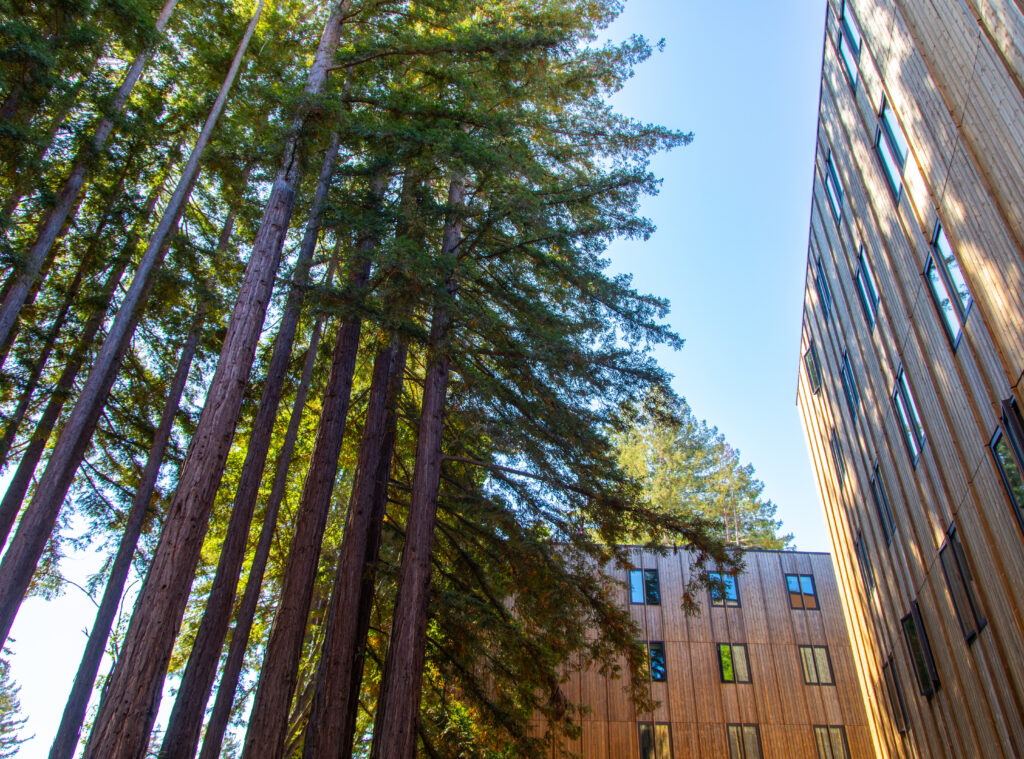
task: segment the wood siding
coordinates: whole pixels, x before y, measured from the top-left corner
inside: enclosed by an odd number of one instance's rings
[[[626,694],[624,681],[605,677],[594,670],[566,674],[566,697],[591,709],[583,719],[581,739],[552,747],[552,757],[566,756],[568,751],[585,759],[639,759],[638,722],[670,723],[674,759],[727,759],[726,726],[731,723],[758,724],[765,759],[816,759],[813,725],[844,725],[852,759],[868,759],[875,756],[857,678],[856,669],[829,554],[814,553],[755,551],[747,553],[745,570],[738,578],[739,607],[711,606],[708,594],[702,593],[700,615],[687,617],[680,609],[682,590],[691,573],[691,556],[685,551],[670,551],[664,555],[632,548],[631,560],[637,569],[657,569],[661,592],[661,604],[629,604],[627,569],[614,569],[610,573],[622,582],[621,601],[638,625],[640,640],[665,642],[667,681],[650,683],[651,695],[659,703],[654,713],[636,714]],[[749,684],[721,682],[717,643],[745,644],[752,678]],[[835,685],[806,685],[799,653],[799,645],[828,646]],[[784,574],[813,574],[819,601],[818,610],[791,609]]]
[[[863,36],[858,82],[853,87],[837,51],[841,1],[830,0],[825,39],[797,400],[828,523],[836,573],[875,750],[880,757],[1020,757],[1024,749],[1024,540],[989,449],[1004,399],[1014,398],[1024,408],[1024,254],[1024,18],[1020,5],[1002,0],[848,0],[844,11],[855,16]],[[935,221],[940,220],[974,299],[958,344],[951,344],[924,275]],[[964,640],[938,556],[948,531],[954,524],[965,551],[987,625],[971,643]],[[931,698],[919,694],[900,623],[916,599],[941,681]],[[883,93],[910,144],[901,193],[893,194],[875,147]],[[901,366],[920,412],[927,441],[916,465],[907,453],[891,399]],[[854,280],[861,245],[875,271],[881,303],[874,330],[865,317]],[[891,654],[905,699],[908,731],[898,734],[882,678],[882,666]],[[888,543],[872,497],[870,482],[876,464],[887,487],[897,530]],[[835,223],[824,191],[825,161],[830,150],[845,193],[841,221]],[[843,353],[847,352],[861,393],[856,421],[847,406],[838,370]],[[824,378],[820,391],[812,394],[801,357],[813,339]],[[877,580],[874,589],[866,588],[853,545],[861,534]],[[814,287],[815,262],[820,256],[833,297],[828,315]],[[829,441],[835,428],[848,472],[840,484]]]

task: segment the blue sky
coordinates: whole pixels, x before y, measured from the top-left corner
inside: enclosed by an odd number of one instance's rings
[[[613,101],[620,110],[637,118],[695,133],[692,145],[655,158],[653,169],[664,180],[661,195],[645,202],[644,211],[659,227],[650,242],[617,242],[610,251],[614,270],[633,272],[636,288],[668,298],[673,303],[669,321],[687,343],[680,352],[660,351],[659,360],[675,377],[674,388],[688,400],[697,416],[718,427],[758,473],[799,549],[830,550],[823,516],[795,406],[802,297],[807,244],[825,6],[824,0],[673,2],[665,0],[631,0],[608,34],[615,40],[634,32],[666,41],[665,49],[639,67],[635,77]]]
[[[671,324],[687,341],[681,352],[661,351],[658,359],[675,377],[674,386],[699,416],[720,429],[746,462],[752,462],[799,549],[829,550],[826,529],[795,406],[797,367],[825,4],[824,0],[788,0],[784,2],[632,0],[608,34],[617,40],[638,32],[655,41],[665,37],[666,49],[642,66],[614,104],[630,116],[695,133],[693,145],[657,157],[652,168],[665,181],[660,196],[645,201],[644,213],[658,225],[658,233],[648,242],[618,242],[610,249],[613,269],[634,274],[637,288],[672,300]],[[46,757],[95,609],[82,593],[73,590],[54,602],[27,599],[14,626],[13,676],[22,686],[22,711],[32,717],[22,734],[37,737],[23,746],[20,758]],[[69,576],[83,576],[96,568],[95,556],[74,556],[65,567]]]

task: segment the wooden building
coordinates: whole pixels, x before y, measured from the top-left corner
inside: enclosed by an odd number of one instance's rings
[[[633,548],[630,568],[611,572],[622,584],[622,597],[649,648],[651,662],[650,695],[659,705],[654,713],[636,714],[621,679],[608,678],[593,670],[573,674],[563,686],[568,700],[588,705],[580,740],[552,750],[553,758],[571,753],[586,759],[870,759],[874,754],[830,556],[822,553],[752,551],[747,554],[745,571],[735,577],[724,576],[721,592],[703,594],[699,616],[686,616],[681,609],[681,592],[691,573],[691,554],[681,550],[661,555]]]
[[[827,517],[836,571],[875,749],[879,757],[954,757],[996,759],[1024,756],[1024,427],[1021,422],[1024,363],[1024,15],[1020,1],[980,0],[828,0],[797,400]]]

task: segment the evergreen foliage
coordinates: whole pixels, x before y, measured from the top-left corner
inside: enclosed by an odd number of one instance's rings
[[[231,745],[252,756],[403,756],[541,756],[560,733],[578,733],[581,714],[560,689],[569,667],[594,666],[620,674],[642,707],[644,654],[613,587],[596,568],[626,559],[623,543],[685,544],[705,566],[739,566],[720,508],[726,489],[740,502],[745,545],[785,545],[751,470],[681,404],[651,421],[635,410],[670,395],[667,376],[651,357],[654,345],[682,345],[663,321],[669,304],[606,272],[605,247],[616,237],[646,238],[654,229],[638,207],[659,185],[647,167],[652,154],[687,144],[691,135],[630,120],[606,104],[654,49],[642,37],[600,44],[598,35],[620,10],[619,0],[213,0],[59,0],[50,4],[0,0],[0,300],[0,468],[14,476],[0,506],[0,622],[6,635],[25,593],[62,593],[61,558],[86,544],[110,556],[89,587],[117,600],[124,588],[127,556],[142,583],[127,624],[109,644],[115,608],[99,613],[51,759],[142,754],[212,758]],[[91,731],[80,733],[101,650],[118,648]],[[167,673],[187,673],[163,743],[153,724]],[[401,635],[409,638],[416,684],[396,683]],[[549,719],[547,735],[527,729],[535,713]]]

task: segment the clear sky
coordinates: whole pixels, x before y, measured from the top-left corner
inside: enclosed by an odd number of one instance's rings
[[[637,118],[694,133],[693,144],[656,157],[652,170],[664,180],[660,196],[646,201],[643,212],[657,224],[658,232],[647,242],[617,242],[610,250],[614,269],[633,273],[637,289],[668,298],[673,306],[668,321],[687,342],[681,352],[661,351],[658,359],[674,376],[674,389],[687,399],[697,416],[716,426],[755,468],[799,549],[829,551],[827,532],[795,404],[805,261],[807,248],[825,6],[824,0],[753,1],[630,0],[608,35],[615,40],[636,32],[654,41],[665,38],[665,49],[639,67],[635,77],[614,101],[619,110]]]
[[[657,158],[652,168],[664,181],[661,195],[645,202],[644,213],[658,225],[658,232],[649,242],[616,243],[610,251],[614,270],[633,272],[637,288],[672,300],[671,324],[687,341],[681,352],[661,351],[658,359],[675,376],[674,385],[698,416],[717,426],[756,470],[800,550],[829,550],[827,535],[795,405],[800,330],[825,4],[824,0],[755,1],[751,0],[628,0],[624,14],[607,33],[618,40],[634,32],[666,41],[665,50],[643,65],[614,103],[620,110],[642,120],[695,132],[693,144]],[[27,600],[15,624],[12,669],[21,690],[22,711],[31,717],[22,734],[35,736],[18,755],[23,759],[46,757],[95,611],[83,593],[73,589],[57,601]],[[97,567],[96,556],[78,555],[65,568],[70,576],[83,576]]]

